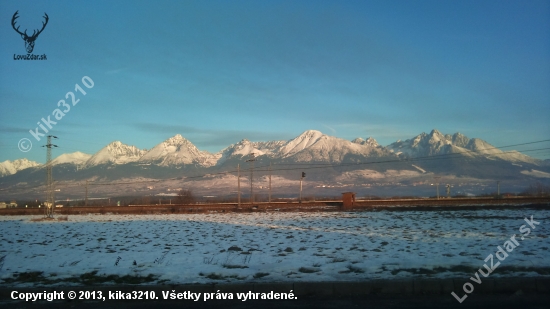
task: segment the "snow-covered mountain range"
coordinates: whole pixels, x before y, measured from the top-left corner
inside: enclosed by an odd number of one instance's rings
[[[514,190],[521,190],[530,184],[542,181],[550,184],[550,162],[533,158],[516,151],[503,151],[480,139],[467,137],[459,133],[443,134],[436,130],[385,146],[379,145],[373,137],[349,140],[327,135],[315,130],[307,130],[293,139],[255,142],[244,139],[215,153],[200,150],[190,141],[178,134],[160,143],[149,150],[143,149],[117,141],[110,143],[93,155],[80,152],[62,154],[52,161],[54,179],[65,186],[64,192],[78,196],[84,193],[82,185],[85,180],[112,183],[116,185],[94,187],[94,194],[146,193],[155,185],[145,185],[144,179],[167,182],[158,188],[169,187],[178,188],[185,184],[206,195],[234,193],[237,176],[237,166],[240,165],[242,181],[248,179],[252,165],[246,162],[254,155],[255,163],[254,178],[260,192],[267,184],[267,174],[272,175],[280,187],[294,193],[291,184],[299,179],[302,171],[307,171],[307,183],[318,188],[334,188],[336,194],[342,190],[348,190],[352,187],[367,194],[380,191],[381,186],[387,186],[388,192],[396,192],[392,189],[395,185],[412,194],[429,191],[435,175],[442,177],[462,188],[470,188],[468,192],[483,192],[485,186],[498,180],[505,180],[508,186]],[[24,159],[0,162],[0,195],[13,196],[39,196],[43,193],[32,188],[40,188],[44,182],[44,165]],[[377,191],[368,191],[371,185],[377,186]],[[120,186],[115,184],[120,180],[124,180]]]
[[[0,177],[1,177],[14,174],[21,170],[27,169],[27,168],[40,166],[40,164],[36,162],[27,160],[28,159],[24,158],[22,159],[18,159],[13,161],[7,160],[3,162],[0,162]]]
[[[422,133],[410,139],[398,141],[387,146],[380,146],[372,136],[366,139],[358,138],[351,141],[327,135],[315,130],[307,130],[292,140],[282,141],[252,142],[246,139],[231,145],[215,154],[200,150],[190,141],[178,134],[162,142],[149,150],[139,148],[116,141],[109,144],[92,155],[79,152],[62,154],[52,161],[52,165],[69,164],[85,168],[101,165],[121,165],[130,163],[149,164],[168,167],[173,166],[192,165],[200,167],[220,166],[230,161],[241,160],[253,153],[257,159],[281,160],[287,162],[314,162],[341,163],[347,161],[358,162],[362,159],[370,158],[389,157],[407,159],[453,154],[468,157],[481,157],[519,163],[527,163],[541,165],[548,165],[545,161],[533,158],[516,151],[503,151],[480,139],[467,137],[460,133],[451,135],[432,130],[429,134]],[[0,162],[0,176],[10,175],[27,168],[41,166],[41,164],[24,159]]]
[[[447,134],[445,135],[436,130],[432,130],[429,134],[423,133],[411,139],[396,142],[391,144],[387,148],[399,155],[411,158],[425,157],[437,155],[455,154],[459,154],[470,157],[479,156],[490,158],[498,158],[506,161],[515,162],[523,162],[535,164],[542,164],[542,161],[528,156],[515,151],[503,151],[480,139],[474,138],[470,139],[460,133],[456,133],[452,135]]]

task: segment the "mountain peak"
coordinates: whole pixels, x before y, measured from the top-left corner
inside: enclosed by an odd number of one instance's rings
[[[211,165],[211,154],[207,152],[202,152],[190,141],[178,134],[157,145],[143,155],[139,160],[141,162],[146,162],[157,163],[164,166],[173,165],[198,164],[207,165]]]
[[[459,147],[463,147],[463,148],[467,146],[470,140],[469,138],[462,134],[458,132],[454,134],[451,136],[452,144]]]
[[[312,139],[316,140],[323,136],[327,136],[320,131],[316,130],[306,130],[294,139]]]
[[[174,135],[174,136],[167,139],[163,142],[165,145],[169,145],[180,146],[187,143],[188,144],[192,144],[192,143],[181,135],[179,134]]]
[[[166,140],[186,140],[181,134],[177,134],[172,137]]]
[[[424,132],[411,139],[403,141],[400,140],[388,146],[388,148],[398,154],[404,154],[411,157],[426,156],[432,156],[430,155],[445,153],[451,143],[441,132],[434,128],[429,134],[424,133]]]
[[[373,138],[372,137],[368,137],[365,141],[361,138],[357,138],[353,140],[352,139],[352,143],[374,147],[378,147],[379,145],[377,141]]]
[[[256,157],[267,155],[271,155],[275,150],[285,143],[284,141],[257,142],[252,142],[247,139],[244,139],[239,142],[228,147],[222,150],[218,154],[214,155],[219,157],[217,164],[219,165],[225,163],[227,160],[234,159],[240,160],[244,157],[248,156],[252,153],[254,153]]]
[[[280,152],[286,156],[294,154],[303,150],[313,145],[319,140],[324,137],[328,137],[321,132],[316,130],[307,130],[295,138],[289,141],[283,146],[280,148]]]
[[[92,155],[84,153],[78,151],[71,153],[67,153],[60,155],[53,160],[52,161],[52,165],[65,164],[71,164],[80,165],[86,163],[92,156]]]
[[[307,130],[305,131],[301,134],[299,135],[305,135],[303,134],[309,135],[324,134],[320,131],[316,130]]]
[[[34,161],[31,161],[25,158],[21,158],[23,159],[19,159],[12,161],[12,163],[16,169],[21,170],[21,169],[25,169],[29,167],[35,167],[40,165],[42,165]]]
[[[107,145],[107,147],[110,146],[120,146],[124,144],[120,141],[114,141],[112,142]]]
[[[119,141],[114,141],[109,144],[102,149],[91,157],[86,163],[88,166],[112,163],[117,164],[122,164],[137,161],[145,152],[145,150],[141,150],[134,146],[124,144]]]
[[[446,140],[445,135],[441,133],[441,132],[436,129],[433,129],[428,136],[430,136],[431,141],[432,140],[439,141],[441,140],[444,141]]]
[[[373,146],[379,146],[378,142],[373,138],[372,137],[368,137],[366,141],[365,140],[365,144]]]
[[[31,161],[25,158],[21,158],[23,159],[17,159],[13,161],[7,160],[3,162],[0,162],[0,177],[1,177],[14,174],[21,170],[32,167],[40,166],[41,164],[38,163],[34,161]]]
[[[306,140],[314,142],[323,137],[324,137],[328,136],[324,134],[320,131],[316,130],[309,130],[305,131],[294,139],[292,140]]]

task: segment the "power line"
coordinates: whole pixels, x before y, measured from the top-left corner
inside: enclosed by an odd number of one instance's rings
[[[346,163],[335,164],[331,163],[323,164],[311,164],[312,166],[305,167],[299,168],[292,167],[286,168],[277,168],[272,170],[277,171],[283,171],[305,169],[320,169],[332,167],[342,167],[362,165],[385,164],[391,163],[406,162],[426,161],[448,159],[452,156],[456,156],[465,153],[463,152],[459,153],[455,153],[433,156],[427,156],[411,158],[397,159],[392,159],[381,161],[364,162]],[[550,149],[550,147],[546,148],[542,148],[533,150],[543,150]],[[267,171],[262,169],[255,169],[258,171]],[[501,154],[509,153],[510,152],[505,152]],[[302,166],[309,164],[301,164]],[[530,150],[526,151],[523,152],[532,151]]]
[[[332,164],[323,164],[322,166],[318,166],[282,168],[272,168],[271,171],[290,171],[305,169],[309,170],[316,169],[321,169],[333,167],[340,167],[362,165],[385,164],[389,163],[404,162],[425,161],[433,157],[427,157],[414,158],[403,160],[388,160],[382,161],[364,162],[354,163]],[[207,176],[212,176],[232,174],[238,171],[236,170],[231,170],[222,172],[214,173],[210,173],[201,175],[185,177],[180,177],[164,179],[119,182],[95,183],[89,185],[102,185],[125,184],[146,183],[150,183],[163,182],[173,180],[190,180],[194,179],[203,178]],[[443,157],[446,155],[442,155],[438,156],[434,156],[438,159],[447,159]],[[256,171],[270,171],[269,169],[267,170],[260,169],[256,169]],[[454,155],[458,153],[449,154],[449,155]],[[543,148],[541,149],[550,149],[550,148]],[[308,165],[306,164],[300,164],[303,165]],[[314,165],[319,165],[317,164],[311,164]]]
[[[546,142],[550,141],[550,139],[546,140],[543,140],[531,142],[509,145],[506,146],[492,147],[480,150],[468,150],[457,152],[445,154],[428,156],[416,157],[405,158],[399,159],[395,159],[392,161],[384,161],[383,163],[403,161],[410,161],[414,160],[417,161],[429,158],[430,160],[435,159],[452,156],[456,156],[467,153],[480,153],[492,150],[497,150],[501,148],[506,148],[519,146],[539,143]],[[301,166],[306,165],[335,166],[335,163],[282,163],[281,165],[299,165]],[[341,166],[347,165],[364,164],[370,164],[373,162],[359,162],[355,163],[349,163],[337,164]],[[532,151],[545,150],[550,149],[550,148],[539,148],[541,149],[527,150],[523,150],[519,153]],[[507,151],[509,152],[495,153],[495,155],[511,153],[513,151]],[[258,167],[259,168],[268,166],[267,165],[263,165]]]

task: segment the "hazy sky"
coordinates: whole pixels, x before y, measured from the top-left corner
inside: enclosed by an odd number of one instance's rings
[[[0,1],[0,161],[25,158],[45,162],[45,138],[38,142],[28,131],[37,129],[42,117],[57,121],[51,133],[59,137],[54,155],[77,150],[92,154],[114,140],[148,149],[176,134],[181,134],[202,150],[216,152],[244,138],[255,141],[291,139],[309,128],[346,139],[372,136],[384,145],[436,129],[444,133],[460,132],[470,137],[478,137],[498,146],[550,139],[550,1],[315,1]],[[37,39],[33,54],[48,56],[46,61],[14,60],[14,55],[26,55],[25,44],[9,23],[15,11],[19,11],[18,26],[29,34],[42,26],[44,11],[49,17],[49,23]],[[72,105],[59,122],[52,114],[61,99]],[[34,144],[28,153],[20,153],[17,142],[26,137]],[[87,93],[76,92],[77,105],[73,106],[67,92],[75,92],[76,83]],[[525,154],[541,158],[550,158],[547,150]],[[82,76],[89,76],[95,84],[91,89],[83,85]],[[548,143],[528,148],[550,147]]]

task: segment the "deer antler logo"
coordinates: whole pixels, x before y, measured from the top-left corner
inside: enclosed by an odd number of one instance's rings
[[[34,30],[32,35],[30,36],[27,35],[27,29],[23,32],[19,31],[19,25],[16,29],[16,19],[19,18],[18,14],[18,10],[13,15],[11,23],[14,30],[21,35],[22,38],[25,42],[25,47],[27,51],[27,53],[31,54],[34,48],[35,41],[40,33],[43,31],[47,24],[49,19],[48,15],[45,12],[45,16],[42,16],[45,18],[45,22],[43,22],[43,24],[42,29],[38,30]]]

